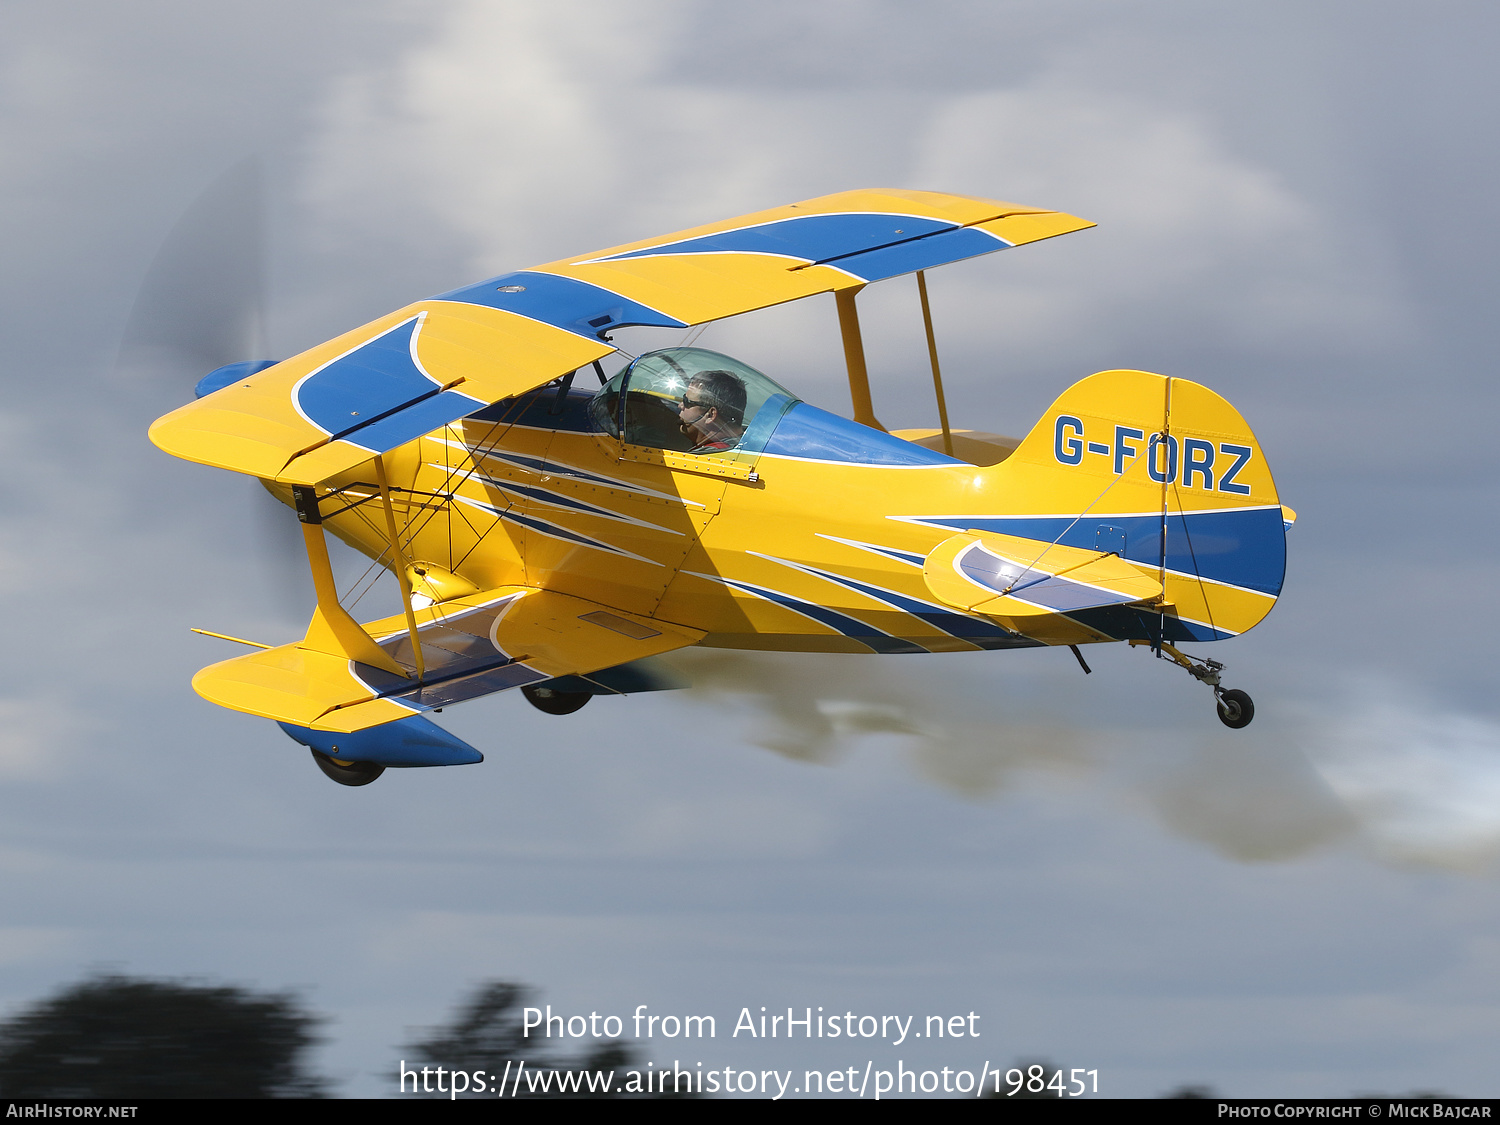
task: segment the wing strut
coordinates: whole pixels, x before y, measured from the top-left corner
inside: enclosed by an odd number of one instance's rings
[[[425,679],[425,668],[412,601],[412,594],[405,556],[400,549],[391,496],[382,455],[377,454],[374,459],[375,470],[383,504],[388,535],[392,552],[392,568],[396,573],[400,587],[408,630],[412,645],[418,681]]]
[[[954,453],[937,351],[924,270],[917,270],[916,276],[934,383],[945,453],[951,457]]]
[[[882,431],[887,430],[874,415],[863,346],[854,296],[865,286],[859,286],[836,290],[835,295],[853,407],[854,421]]]
[[[1171,416],[1172,379],[1169,375],[1164,381],[1163,424],[1158,449],[1155,453],[1148,452],[1148,467],[1155,471],[1157,457],[1162,458],[1160,466],[1162,477],[1159,570],[1159,579],[1165,592],[1168,533],[1168,516],[1170,480],[1175,474],[1175,468],[1171,462],[1172,457]],[[1159,609],[1157,642],[1155,646],[1155,656],[1160,659],[1165,641],[1166,615],[1166,600],[1164,592]]]
[[[303,533],[317,598],[317,607],[302,646],[332,655],[339,655],[404,677],[408,674],[376,643],[340,604],[328,554],[316,490],[310,486],[293,486],[293,497]]]

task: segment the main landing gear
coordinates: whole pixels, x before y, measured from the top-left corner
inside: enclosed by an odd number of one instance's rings
[[[1129,644],[1133,647],[1146,645],[1156,648],[1200,681],[1210,686],[1214,692],[1218,716],[1225,725],[1233,729],[1240,729],[1248,726],[1253,719],[1255,711],[1252,699],[1246,692],[1236,689],[1225,689],[1220,686],[1220,674],[1225,666],[1217,661],[1210,659],[1199,661],[1186,655],[1169,643],[1161,642],[1158,646],[1147,640],[1131,640]]]
[[[375,763],[356,761],[346,762],[331,758],[315,750],[311,750],[313,758],[324,774],[341,785],[352,786],[362,786],[372,783],[383,774],[385,767]]]
[[[525,698],[536,708],[551,715],[566,715],[577,711],[587,704],[593,696],[590,692],[566,692],[543,686],[523,686],[521,690]]]

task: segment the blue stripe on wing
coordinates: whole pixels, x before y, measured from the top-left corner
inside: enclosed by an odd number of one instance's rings
[[[591,261],[603,262],[655,256],[715,253],[751,253],[784,256],[810,263],[821,263],[956,228],[954,223],[917,216],[881,213],[827,213],[798,216],[630,251]]]
[[[603,333],[625,326],[687,327],[684,322],[598,285],[558,275],[528,271],[518,271],[439,295],[435,300],[462,302],[501,309],[593,339],[603,339]]]
[[[425,312],[397,325],[310,373],[295,388],[296,405],[307,419],[331,436],[376,452],[385,452],[473,412],[483,401],[453,390],[443,391],[440,383],[425,371],[418,360],[416,346]]]
[[[552,677],[492,651],[491,657],[486,664],[478,667],[469,664],[446,675],[431,675],[421,683],[361,664],[356,666],[359,677],[382,698],[394,699],[418,711],[428,711],[495,692],[540,682]]]
[[[425,666],[425,679],[419,684],[408,678],[362,664],[353,665],[355,673],[378,696],[395,700],[421,712],[494,692],[543,681],[550,677],[516,660],[490,638],[496,619],[521,595],[509,594],[484,605],[466,608],[421,626],[419,632]],[[400,665],[415,669],[408,636],[404,631],[382,638],[379,643]]]
[[[826,263],[872,282],[890,278],[1009,248],[1011,244],[990,233],[972,228],[958,228],[904,243],[863,252]]]

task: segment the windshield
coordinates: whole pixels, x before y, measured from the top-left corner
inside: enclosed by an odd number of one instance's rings
[[[783,413],[798,401],[771,379],[740,361],[705,348],[678,347],[642,354],[601,388],[591,403],[591,416],[596,429],[620,437],[629,443],[689,453],[759,453]]]

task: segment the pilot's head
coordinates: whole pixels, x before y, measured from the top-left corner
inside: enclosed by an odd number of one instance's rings
[[[726,370],[709,370],[693,374],[683,401],[685,407],[697,404],[705,411],[716,411],[716,420],[723,425],[742,427],[747,397],[744,384],[739,377]]]
[[[740,439],[744,432],[743,417],[747,398],[744,384],[738,376],[723,370],[708,370],[693,375],[679,405],[680,429],[698,447],[727,448]]]

